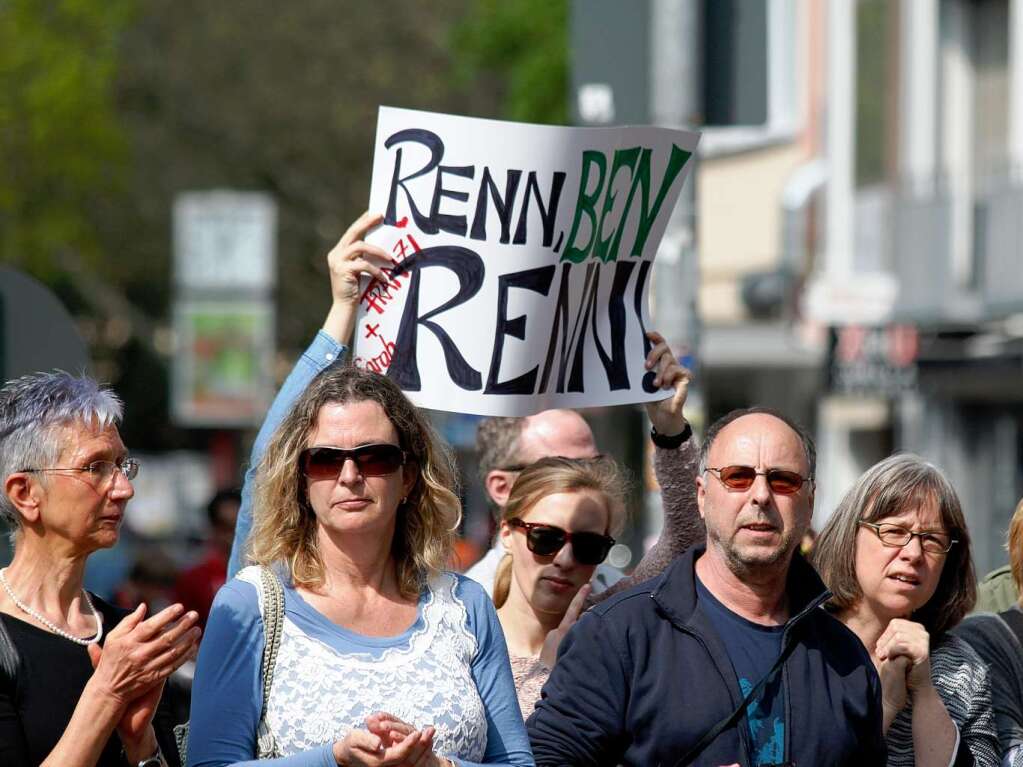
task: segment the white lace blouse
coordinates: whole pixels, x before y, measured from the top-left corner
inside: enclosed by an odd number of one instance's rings
[[[516,698],[505,644],[492,605],[477,583],[445,572],[423,589],[417,621],[402,635],[381,638],[365,637],[343,629],[322,616],[293,589],[286,586],[283,634],[267,709],[267,723],[288,766],[333,764],[330,745],[353,729],[364,729],[366,716],[384,710],[418,727],[435,726],[434,751],[466,765],[481,764],[533,765]],[[192,728],[188,764],[198,766],[236,764],[253,759],[262,687],[259,665],[264,640],[257,568],[246,568],[218,594],[200,653],[193,690]],[[207,726],[210,719],[217,719],[217,727]]]

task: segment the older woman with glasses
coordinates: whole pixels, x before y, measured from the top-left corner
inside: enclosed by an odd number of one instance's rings
[[[64,767],[122,767],[126,763],[148,767],[177,763],[169,714],[157,709],[166,677],[195,654],[198,642],[197,615],[176,604],[145,620],[145,604],[132,613],[113,607],[82,588],[86,562],[94,551],[115,546],[139,466],[127,453],[117,429],[123,407],[115,395],[90,379],[58,372],[29,375],[7,383],[0,392],[0,475],[5,481],[0,501],[0,519],[12,529],[15,557],[0,573],[0,763],[6,767],[57,765]]]
[[[387,253],[361,240],[381,217],[367,214],[352,226],[328,257],[334,301],[321,333],[293,371],[267,417],[252,457],[257,470],[248,567],[218,593],[210,617],[194,680],[189,763],[194,767],[246,763],[258,757],[281,757],[281,764],[428,767],[481,764],[530,765],[534,764],[516,702],[506,647],[494,608],[478,584],[444,570],[460,515],[453,463],[426,420],[388,377],[337,363],[354,328],[361,274],[386,280]],[[262,665],[271,606],[259,585],[268,577],[280,578],[283,595],[282,630],[275,656]]]
[[[956,491],[937,468],[915,455],[901,454],[888,457],[865,472],[844,498],[817,539],[813,554],[816,567],[833,594],[831,609],[859,637],[871,655],[882,682],[888,764],[945,767],[951,764],[973,764],[996,767],[1001,759],[992,711],[990,682],[985,664],[966,643],[948,632],[970,611],[977,595],[969,535]]]

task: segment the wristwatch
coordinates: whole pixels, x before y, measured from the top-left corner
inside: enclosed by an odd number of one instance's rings
[[[664,449],[677,449],[692,436],[692,427],[687,420],[683,431],[676,435],[663,435],[656,431],[656,428],[651,427],[650,438],[655,446]]]
[[[137,767],[166,767],[160,749],[158,745],[155,753],[149,757],[137,763]]]

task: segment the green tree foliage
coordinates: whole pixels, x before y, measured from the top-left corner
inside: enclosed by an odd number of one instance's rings
[[[0,4],[0,169],[0,260],[24,267],[50,282],[58,275],[61,254],[72,248],[95,267],[102,261],[103,246],[90,214],[95,198],[114,192],[125,155],[125,140],[115,112],[113,75],[118,64],[118,42],[130,18],[133,0],[9,0]]]
[[[481,73],[488,73],[491,81],[485,85],[496,89],[501,98],[499,116],[506,119],[543,123],[568,124],[568,0],[478,0],[455,31],[453,47],[463,80],[484,84],[479,78]]]
[[[282,371],[318,326],[330,300],[324,255],[367,204],[377,107],[385,105],[547,122],[565,120],[565,2],[440,0],[421,5],[392,0],[363,3],[309,0],[286,5],[268,0],[0,0],[0,256],[55,287],[85,330],[99,374],[126,396],[132,414],[125,437],[135,447],[153,449],[185,445],[190,437],[171,427],[167,413],[172,256],[172,207],[180,191],[227,188],[270,192],[279,204],[277,320]]]

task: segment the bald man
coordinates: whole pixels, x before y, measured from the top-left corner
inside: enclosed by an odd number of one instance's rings
[[[629,767],[682,764],[704,767],[738,764],[762,767],[790,764],[856,767],[885,764],[880,679],[858,637],[820,606],[831,596],[817,574],[796,551],[813,513],[816,451],[809,433],[781,413],[759,407],[727,413],[707,430],[695,479],[697,508],[706,525],[705,546],[695,546],[656,577],[623,592],[583,614],[562,642],[557,661],[527,726],[537,767],[614,764]]]

